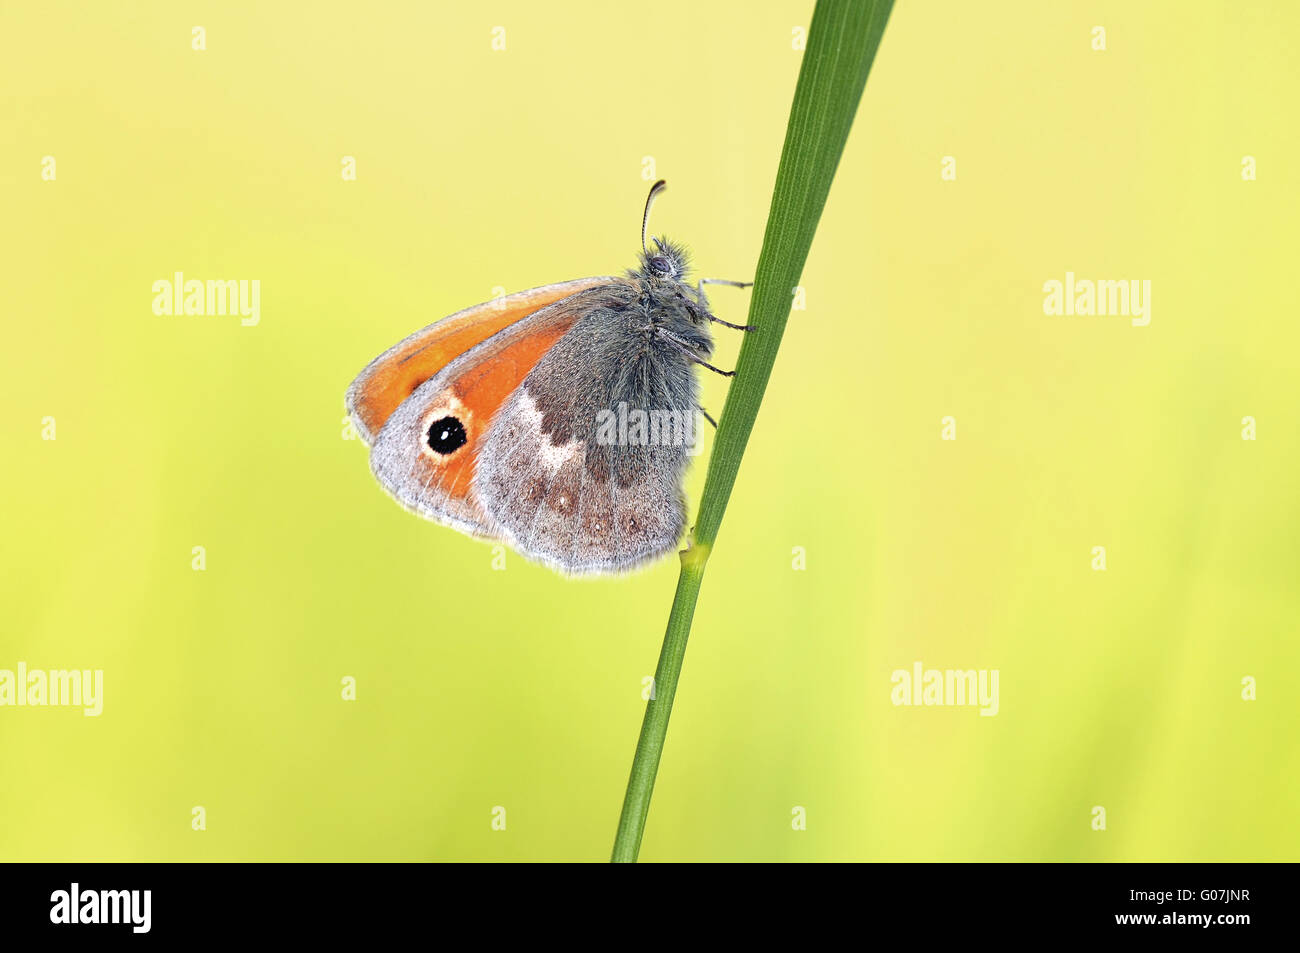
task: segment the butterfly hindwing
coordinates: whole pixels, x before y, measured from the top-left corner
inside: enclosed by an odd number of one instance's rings
[[[688,363],[645,347],[636,287],[622,282],[604,293],[605,302],[589,308],[575,326],[542,358],[497,413],[478,456],[476,487],[479,501],[503,537],[524,555],[571,573],[608,572],[629,569],[674,548],[686,525],[681,480],[688,462],[696,403],[696,383]],[[627,428],[617,427],[618,414],[658,413],[653,440],[628,439]]]

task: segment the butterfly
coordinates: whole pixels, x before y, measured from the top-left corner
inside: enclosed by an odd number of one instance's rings
[[[657,236],[647,248],[646,233],[651,205],[667,185],[661,180],[652,186],[643,212],[639,263],[621,277],[589,277],[526,290],[460,311],[410,335],[367,365],[347,389],[346,406],[357,433],[370,448],[370,468],[380,484],[402,507],[476,537],[505,543],[525,557],[570,575],[628,571],[676,547],[686,522],[683,481],[700,415],[713,422],[698,404],[697,365],[730,377],[707,361],[713,352],[712,323],[747,331],[754,328],[725,322],[712,314],[703,289],[706,283],[748,287],[753,283],[712,279],[687,284],[688,259],[683,246]]]

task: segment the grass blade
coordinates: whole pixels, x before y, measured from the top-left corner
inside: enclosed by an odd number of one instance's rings
[[[716,436],[691,544],[682,554],[682,566],[655,677],[654,697],[648,702],[611,858],[616,862],[634,862],[638,855],[696,603],[708,560],[779,349],[792,304],[792,289],[797,285],[894,0],[819,0],[815,9],[791,110],[762,249],[757,267],[748,323],[758,328],[745,336]]]

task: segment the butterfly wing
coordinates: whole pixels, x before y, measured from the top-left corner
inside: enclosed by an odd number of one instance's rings
[[[614,280],[607,277],[592,277],[549,285],[523,291],[455,313],[412,334],[373,360],[353,381],[346,394],[346,407],[361,438],[368,444],[396,409],[421,385],[453,360],[503,329],[544,308],[578,292]]]
[[[502,537],[525,556],[571,574],[606,573],[630,569],[673,549],[681,537],[686,520],[682,483],[693,438],[697,385],[690,363],[671,352],[657,357],[647,350],[637,314],[637,290],[627,284],[610,287],[606,302],[593,303],[570,332],[548,351],[497,412],[478,457],[476,496]],[[658,413],[663,436],[650,442],[619,440],[613,424],[618,413]]]
[[[601,297],[615,279],[595,277],[520,293],[525,303],[514,310],[514,320],[502,326],[490,304],[452,316],[450,329],[440,333],[440,323],[417,333],[372,363],[349,389],[349,410],[372,435],[371,468],[379,482],[399,503],[425,517],[480,537],[499,538],[498,529],[479,501],[473,482],[481,443],[497,411],[539,361]],[[478,313],[469,323],[492,329],[466,348],[470,332],[461,317]],[[413,385],[412,389],[380,423],[385,404]],[[459,345],[463,352],[444,360],[440,357]],[[525,312],[523,307],[548,301]]]

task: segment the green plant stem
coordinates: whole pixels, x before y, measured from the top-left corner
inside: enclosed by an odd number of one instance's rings
[[[637,859],[694,613],[705,570],[777,354],[790,311],[792,290],[798,283],[872,63],[894,0],[817,0],[791,110],[765,235],[757,267],[748,323],[758,328],[745,336],[719,424],[692,539],[682,556],[682,566],[657,669],[651,700],[647,704],[612,854],[614,862],[632,862]]]
[[[636,861],[638,853],[684,657],[692,619],[707,560],[708,547],[697,544],[682,554],[682,566],[655,675],[651,699],[647,706],[635,754],[612,857],[613,862]]]

